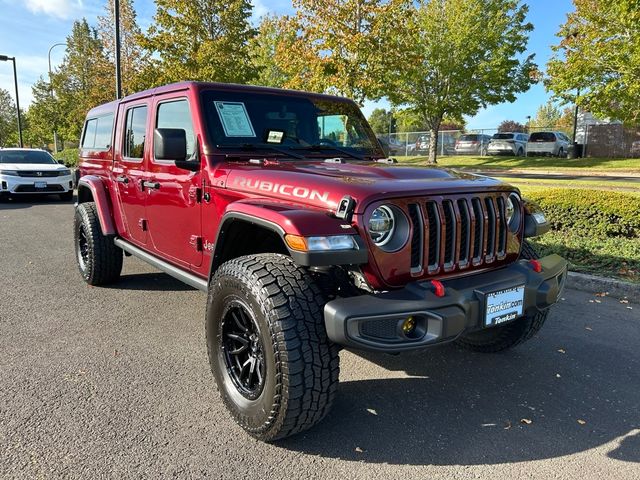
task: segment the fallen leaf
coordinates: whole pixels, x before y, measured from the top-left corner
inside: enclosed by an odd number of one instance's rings
[[[598,293],[595,293],[595,296],[598,297],[603,297],[607,295],[609,293],[607,292],[602,292]]]
[[[590,303],[594,303],[594,300],[590,299],[589,302]]]
[[[622,304],[627,304],[630,302],[626,299],[621,299],[619,302]]]
[[[377,411],[374,409],[367,408],[367,410],[369,413],[373,415],[377,415]]]
[[[523,418],[519,421],[523,424],[529,425],[532,424],[532,420],[525,418]]]
[[[586,423],[586,421],[581,419],[578,419],[577,422],[578,423],[581,425],[585,425]]]
[[[591,331],[592,331],[592,328],[587,326],[588,327],[585,327],[586,330]]]
[[[355,450],[357,453],[363,453],[363,449],[359,448],[361,447],[356,447]]]
[[[561,378],[561,375],[557,373],[556,376],[557,378]]]
[[[625,307],[630,310],[634,309],[630,306]]]
[[[511,421],[507,421],[504,427],[502,428],[506,430],[507,430],[511,428],[512,426]]]
[[[601,300],[596,299],[595,302],[596,303],[602,303]]]
[[[565,350],[561,348],[561,349],[556,350],[560,353],[565,354],[566,352]]]

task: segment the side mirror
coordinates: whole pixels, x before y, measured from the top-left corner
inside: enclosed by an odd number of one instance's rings
[[[187,150],[186,133],[184,129],[162,128],[156,128],[154,132],[154,157],[159,160],[169,160],[182,161],[186,160],[187,154]]]

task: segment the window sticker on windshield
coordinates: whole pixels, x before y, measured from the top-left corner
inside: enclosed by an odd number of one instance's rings
[[[279,144],[283,142],[285,132],[281,130],[269,130],[267,136],[267,143],[274,143]]]
[[[254,137],[256,136],[245,106],[243,102],[214,101],[215,105],[225,133],[226,137]]]

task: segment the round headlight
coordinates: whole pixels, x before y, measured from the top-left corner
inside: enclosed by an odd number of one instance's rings
[[[515,231],[519,228],[520,218],[520,204],[518,196],[515,194],[511,194],[507,199],[505,205],[505,214],[506,220],[510,230]]]
[[[377,246],[382,246],[388,243],[392,237],[395,227],[395,217],[390,207],[385,206],[380,206],[374,210],[369,221],[369,233],[372,240]]]

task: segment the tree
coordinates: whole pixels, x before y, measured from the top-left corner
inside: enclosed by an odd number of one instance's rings
[[[294,20],[287,16],[266,15],[261,18],[256,35],[250,40],[249,45],[252,60],[257,72],[257,76],[252,83],[259,85],[283,88],[290,80],[290,76],[281,66],[277,59],[287,55],[296,39]]]
[[[527,127],[516,121],[512,120],[504,120],[498,127],[498,132],[527,132]]]
[[[53,143],[53,132],[57,130],[62,122],[64,113],[59,107],[58,99],[52,95],[51,84],[47,82],[41,77],[32,87],[33,100],[27,112],[26,118],[28,125],[26,132],[28,139],[27,143],[40,146],[43,145]]]
[[[640,36],[637,29],[640,24],[640,8],[637,0],[574,0],[575,11],[569,14],[566,22],[560,29],[557,35],[562,40],[554,48],[555,53],[547,65],[548,78],[547,86],[561,100],[574,102],[601,118],[615,118],[629,125],[640,125]]]
[[[516,0],[421,0],[413,13],[408,15],[406,25],[397,26],[405,38],[405,52],[402,70],[389,70],[388,95],[395,104],[411,106],[421,117],[434,139],[444,117],[460,121],[464,115],[474,115],[481,107],[506,101],[513,101],[517,93],[525,91],[536,81],[537,71],[532,54],[520,59],[526,48],[529,33],[533,28],[531,24],[526,22],[528,7]],[[437,141],[432,141],[429,150],[429,163],[436,163]]]
[[[399,42],[404,33],[399,27],[408,13],[409,0],[294,0],[293,4],[297,9],[295,31],[299,32],[295,41],[287,51],[279,49],[277,60],[289,76],[288,87],[344,95],[362,105],[365,99],[377,99],[383,95],[385,88],[384,73],[389,69],[401,67],[392,63],[402,59]]]
[[[0,147],[4,147],[10,145],[14,137],[17,138],[17,120],[15,102],[8,91],[0,88]]]
[[[531,127],[538,129],[554,129],[557,125],[562,115],[562,111],[551,99],[538,108],[535,117],[531,121]]]
[[[392,111],[387,111],[386,109],[376,108],[371,113],[368,119],[368,121],[374,132],[380,134],[384,133],[385,134],[392,133],[396,131],[396,120]]]
[[[216,81],[231,83],[246,83],[256,78],[255,69],[250,61],[249,40],[256,34],[250,23],[252,3],[248,0],[156,0],[157,8],[153,23],[141,41],[142,46],[155,54],[151,64],[155,75],[151,81],[154,86],[172,82],[186,80]]]
[[[59,131],[65,139],[74,142],[79,140],[80,134],[87,111],[98,105],[115,99],[115,88],[113,71],[103,51],[103,47],[95,29],[89,26],[86,19],[74,22],[71,35],[67,37],[67,47],[65,56],[62,63],[56,72],[52,74],[51,91],[55,98],[56,117],[59,121]]]
[[[143,74],[149,61],[149,55],[140,44],[142,33],[137,23],[135,11],[132,0],[120,0],[120,32],[122,95],[127,95],[145,89],[149,84],[149,78]],[[108,0],[105,6],[106,14],[98,17],[98,33],[103,46],[106,57],[115,73],[115,12],[113,0]]]

